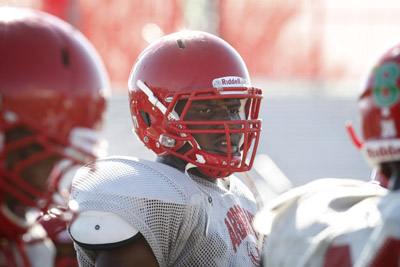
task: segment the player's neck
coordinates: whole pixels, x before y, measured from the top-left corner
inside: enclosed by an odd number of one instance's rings
[[[217,183],[217,178],[212,177],[208,176],[203,173],[197,168],[192,168],[188,170],[188,172],[201,178],[211,182],[213,183]]]
[[[187,164],[187,162],[183,160],[172,155],[168,155],[164,157],[157,157],[156,161],[170,166],[182,171],[183,172],[185,172],[185,168]],[[188,172],[199,177],[214,183],[217,183],[217,179],[213,177],[208,176],[203,173],[196,168],[192,168],[188,170]]]
[[[168,156],[161,157],[157,157],[156,160],[158,162],[168,165],[177,169],[183,172],[185,171],[185,167],[187,163],[183,160],[172,155],[166,155]]]

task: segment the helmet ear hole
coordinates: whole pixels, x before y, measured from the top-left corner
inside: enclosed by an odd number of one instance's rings
[[[149,128],[151,126],[151,122],[150,117],[148,113],[142,110],[139,110],[140,115],[142,119]]]
[[[68,53],[67,49],[62,49],[61,52],[61,56],[63,64],[65,68],[69,68],[71,64],[70,59],[69,53]]]

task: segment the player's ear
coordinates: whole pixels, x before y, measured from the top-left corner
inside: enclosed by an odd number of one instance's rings
[[[151,125],[151,121],[150,117],[148,113],[142,110],[139,110],[139,114],[140,113],[142,119],[149,128]]]

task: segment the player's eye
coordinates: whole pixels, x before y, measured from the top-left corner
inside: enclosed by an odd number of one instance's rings
[[[238,114],[239,113],[239,109],[235,108],[231,108],[230,110],[229,108],[229,112],[232,114]]]
[[[211,113],[211,109],[209,108],[203,108],[205,109],[200,109],[199,112],[202,113]]]

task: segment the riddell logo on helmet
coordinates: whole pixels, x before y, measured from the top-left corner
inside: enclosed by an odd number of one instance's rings
[[[221,79],[222,84],[223,86],[232,85],[230,84],[234,85],[237,84],[235,85],[240,85],[241,83],[241,79],[239,78],[231,78],[229,79]]]
[[[214,79],[212,83],[214,88],[229,87],[238,87],[247,86],[248,84],[247,80],[240,77],[233,76],[229,76],[227,77],[223,77]]]
[[[367,148],[366,153],[367,151],[368,156],[372,158],[383,157],[389,157],[396,156],[400,155],[400,147],[392,146],[390,145],[386,147],[372,148]]]

